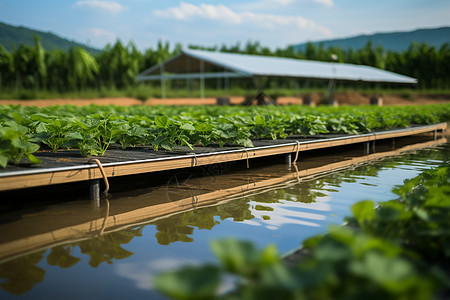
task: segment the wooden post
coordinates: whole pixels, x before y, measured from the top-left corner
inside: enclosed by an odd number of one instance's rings
[[[376,96],[372,96],[370,99],[370,105],[383,106],[383,98]]]

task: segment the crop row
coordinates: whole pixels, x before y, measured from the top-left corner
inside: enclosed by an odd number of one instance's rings
[[[300,106],[234,107],[202,106],[198,107],[167,107],[161,106],[153,107],[137,106],[131,107],[109,106],[88,106],[84,107],[66,106],[59,106],[43,108],[15,106],[0,106],[0,166],[5,167],[9,161],[17,165],[25,157],[34,164],[40,161],[32,154],[39,150],[49,149],[56,152],[60,149],[78,149],[83,156],[94,155],[103,155],[110,145],[116,143],[121,145],[123,149],[140,145],[152,146],[157,151],[160,147],[171,151],[175,146],[182,145],[190,147],[217,144],[221,147],[226,144],[253,147],[252,139],[266,138],[281,139],[294,135],[306,136],[327,133],[357,134],[376,130],[406,127],[412,124],[430,124],[450,120],[450,104],[395,107],[343,107],[339,108],[327,107],[312,108]]]

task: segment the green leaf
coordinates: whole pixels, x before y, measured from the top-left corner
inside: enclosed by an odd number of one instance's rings
[[[279,262],[278,254],[277,251],[277,247],[274,245],[269,245],[261,252],[260,263],[263,265],[271,265],[276,263]]]
[[[213,128],[212,124],[208,123],[196,123],[195,126],[195,130],[201,132],[211,132]]]
[[[328,235],[322,238],[317,246],[315,250],[315,255],[319,261],[340,261],[345,259],[349,259],[353,257],[353,254],[350,248],[341,242],[335,239],[332,236]]]
[[[20,138],[17,138],[13,139],[11,143],[14,147],[24,150],[26,150],[28,145],[28,142],[24,141]]]
[[[450,207],[450,185],[446,185],[442,186],[432,186],[428,188],[427,197],[425,204],[426,207]]]
[[[220,270],[215,266],[205,265],[207,266],[196,267],[188,266],[176,271],[163,273],[155,277],[153,281],[155,288],[167,296],[177,299],[213,299],[220,284]]]
[[[258,114],[255,118],[255,124],[258,125],[262,125],[262,126],[266,125],[266,123],[265,118],[259,115]]]
[[[265,287],[269,287],[276,290],[282,288],[290,290],[294,290],[303,284],[297,280],[292,271],[282,264],[278,263],[270,266],[261,270],[261,282]]]
[[[395,290],[402,290],[407,287],[408,282],[405,282],[409,277],[414,276],[414,269],[410,263],[404,259],[397,257],[388,257],[376,252],[367,252],[362,261],[354,261],[350,266],[350,270],[356,274],[369,278],[380,284],[384,285],[389,288]],[[410,281],[409,283],[414,283]]]
[[[35,144],[30,142],[26,142],[26,147],[25,151],[28,153],[32,153],[38,151],[40,147],[38,144]]]
[[[7,166],[8,161],[8,157],[3,155],[0,155],[0,166],[4,168]]]
[[[83,138],[82,134],[80,132],[74,131],[72,132],[70,132],[65,135],[66,138],[69,139],[78,140],[82,140]]]
[[[254,146],[251,140],[249,139],[237,139],[235,142],[236,145],[240,145],[248,148],[253,147],[254,147]]]
[[[355,204],[351,207],[352,212],[354,216],[357,220],[360,225],[362,225],[366,222],[371,220],[375,217],[374,202],[372,201],[367,200],[365,201],[361,201]]]
[[[192,124],[188,123],[184,123],[180,128],[184,130],[191,131],[195,131],[196,129]]]
[[[158,127],[162,128],[166,128],[173,122],[166,116],[156,116],[155,119],[155,123],[157,126]]]
[[[35,156],[31,154],[27,154],[27,157],[30,161],[31,162],[35,164],[41,163],[41,160],[36,157]]]
[[[159,143],[160,146],[165,149],[171,151],[174,149],[175,145],[173,142],[172,142],[167,138],[163,140],[162,139],[161,143]]]
[[[247,275],[253,271],[253,267],[255,259],[257,259],[258,255],[257,251],[254,247],[252,243],[244,241],[240,241],[233,239],[226,239],[222,240],[211,241],[211,247],[213,252],[227,271],[234,273],[243,275]]]

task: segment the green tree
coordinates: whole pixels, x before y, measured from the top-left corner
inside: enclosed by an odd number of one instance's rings
[[[98,64],[94,57],[93,57],[85,50],[80,47],[73,48],[69,51],[68,60],[68,79],[69,87],[73,90],[80,90],[86,88],[88,85],[93,86],[95,81],[95,77],[99,70]]]
[[[46,58],[47,72],[47,76],[48,80],[47,87],[51,90],[56,90],[62,92],[67,91],[69,86],[68,83],[69,70],[68,69],[68,54],[61,50],[52,50],[51,52],[47,52]]]
[[[46,88],[47,78],[47,68],[45,60],[45,51],[40,42],[39,38],[36,35],[35,40],[35,41],[33,57],[34,66],[32,66],[33,70],[34,70],[35,82],[37,88]]]
[[[13,63],[13,58],[11,54],[1,45],[0,46],[0,89],[10,87],[13,81],[14,68]]]

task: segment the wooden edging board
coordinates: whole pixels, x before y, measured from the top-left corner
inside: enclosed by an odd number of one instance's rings
[[[200,166],[255,158],[283,154],[294,153],[302,151],[326,148],[374,141],[382,139],[401,137],[436,131],[444,131],[447,127],[447,122],[431,125],[421,126],[357,135],[350,135],[341,137],[320,139],[309,141],[299,141],[283,144],[257,147],[205,153],[181,155],[171,157],[109,163],[102,164],[107,178],[122,176]],[[96,164],[87,164],[78,166],[55,168],[41,168],[23,171],[0,173],[0,191],[28,188],[33,187],[98,179],[103,177]]]

